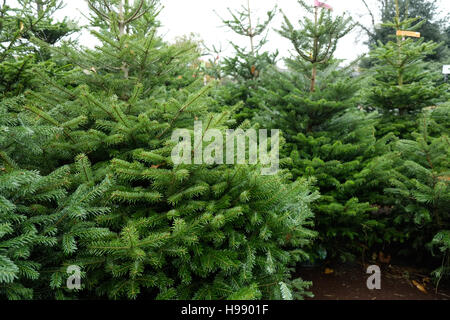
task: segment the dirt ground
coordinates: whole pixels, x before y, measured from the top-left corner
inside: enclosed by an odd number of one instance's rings
[[[368,290],[366,283],[371,274],[366,274],[365,270],[362,266],[354,265],[343,265],[333,268],[306,268],[299,270],[299,274],[304,280],[313,281],[313,287],[309,290],[314,293],[315,297],[309,300],[450,300],[450,287],[446,284],[441,284],[437,293],[430,279],[426,275],[427,273],[417,269],[388,265],[381,266],[381,290]]]

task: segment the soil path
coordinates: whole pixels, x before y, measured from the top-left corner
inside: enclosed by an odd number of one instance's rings
[[[349,266],[347,265],[327,270],[331,274],[325,274],[325,268],[316,268],[300,269],[299,275],[303,280],[313,281],[313,286],[311,290],[315,296],[312,300],[450,300],[450,289],[441,285],[437,294],[430,280],[419,271],[411,268],[391,266],[383,266],[381,270],[381,290],[369,290],[366,284],[367,280],[370,275],[365,273],[364,269],[360,266]],[[422,286],[426,293],[421,291],[416,285]]]

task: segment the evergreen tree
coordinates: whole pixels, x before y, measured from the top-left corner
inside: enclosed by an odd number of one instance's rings
[[[291,41],[295,50],[294,56],[285,60],[289,71],[272,73],[263,100],[265,104],[260,108],[266,111],[257,119],[262,125],[281,129],[289,143],[285,151],[292,160],[292,172],[295,177],[307,176],[318,178],[317,188],[322,198],[313,206],[316,213],[316,227],[319,232],[319,237],[314,249],[315,257],[323,257],[348,259],[355,253],[380,240],[376,236],[376,228],[381,227],[377,221],[371,219],[370,213],[374,210],[364,197],[370,195],[376,188],[364,190],[367,184],[374,176],[372,171],[365,170],[368,163],[373,157],[384,150],[389,137],[377,143],[374,134],[375,117],[357,109],[357,95],[362,80],[354,75],[354,63],[344,68],[333,56],[339,40],[351,31],[354,25],[346,15],[334,17],[328,9],[308,5],[303,1],[298,3],[310,14],[299,22],[300,28],[296,29],[287,17],[279,33]]]
[[[247,6],[243,6],[242,10],[234,12],[230,8],[228,10],[232,18],[228,20],[223,19],[223,24],[239,35],[247,38],[249,42],[249,49],[239,47],[237,44],[231,43],[235,51],[235,56],[230,58],[225,58],[223,64],[223,71],[226,75],[230,76],[236,81],[240,82],[257,79],[263,70],[269,65],[274,65],[277,53],[271,54],[265,51],[261,52],[264,45],[267,44],[267,34],[269,26],[275,16],[276,7],[267,13],[267,19],[261,22],[259,19],[255,21],[250,5],[250,1],[247,0]]]
[[[433,273],[437,283],[450,274],[449,160],[448,84],[439,84],[423,63],[438,46],[430,41],[397,38],[372,50],[372,61],[378,61],[371,77],[363,77],[355,68],[356,61],[345,67],[333,56],[339,40],[355,26],[347,16],[334,16],[326,4],[311,6],[299,0],[308,15],[295,27],[285,15],[280,34],[291,41],[295,54],[286,60],[287,71],[275,67],[276,54],[265,53],[266,33],[276,9],[269,12],[264,22],[255,21],[249,1],[242,11],[230,11],[232,18],[223,23],[249,40],[249,50],[235,46],[236,56],[205,68],[197,40],[186,36],[169,45],[158,33],[159,0],[89,0],[91,32],[101,43],[91,50],[62,38],[75,30],[68,19],[56,23],[51,16],[61,6],[58,0],[20,0],[19,7],[0,6],[0,299],[289,299],[304,299],[311,283],[295,277],[297,265],[320,258],[353,258],[395,243],[405,255],[417,257],[437,268]],[[270,176],[262,175],[263,164],[224,165],[207,159],[219,157],[218,150],[211,151],[210,129],[218,129],[221,135],[213,138],[215,143],[226,136],[228,128],[261,128],[282,130],[280,171]],[[391,29],[415,30],[425,25],[417,19],[401,19],[403,1],[397,0],[395,21],[384,24]],[[202,163],[177,164],[173,156],[184,141],[183,158],[202,157]],[[81,270],[81,288],[73,290],[66,286],[73,268]],[[207,77],[209,71],[215,72],[220,84]]]
[[[423,38],[418,40],[397,36],[395,41],[390,41],[385,44],[379,43],[377,47],[371,51],[371,55],[376,62],[372,84],[368,90],[367,96],[368,104],[380,110],[385,117],[380,128],[380,134],[382,135],[388,132],[393,132],[402,138],[409,133],[414,126],[415,114],[420,113],[422,108],[433,105],[440,99],[445,99],[445,85],[437,86],[435,83],[436,75],[428,70],[424,61],[427,55],[431,54],[439,45],[431,41],[426,42]],[[400,19],[400,7],[397,0],[397,14],[394,20],[383,25],[393,32],[397,30],[417,30],[423,23],[414,24],[419,18]],[[394,117],[400,117],[400,121],[393,121]]]
[[[52,272],[50,278],[52,288],[58,288],[57,297],[66,297],[62,275],[66,265],[79,265],[83,271],[83,290],[80,296],[99,296],[136,298],[141,294],[148,298],[169,299],[213,299],[302,298],[309,284],[299,279],[291,279],[292,266],[308,257],[304,248],[316,234],[310,229],[312,214],[308,206],[318,196],[309,192],[309,183],[304,180],[291,184],[287,172],[272,176],[261,176],[258,167],[243,165],[236,168],[222,165],[175,165],[170,157],[174,144],[170,139],[173,129],[184,128],[191,132],[195,120],[203,120],[206,129],[216,128],[226,130],[230,114],[216,114],[208,112],[208,105],[214,103],[207,93],[215,83],[205,86],[199,80],[184,87],[178,76],[188,72],[197,58],[197,49],[187,41],[168,46],[156,33],[158,6],[156,1],[92,1],[88,3],[93,11],[92,22],[101,28],[91,32],[103,43],[94,50],[72,48],[66,45],[55,49],[61,56],[78,66],[61,77],[35,70],[45,84],[39,91],[29,92],[25,114],[35,116],[36,125],[52,125],[62,132],[46,144],[48,162],[71,163],[73,158],[78,159],[71,167],[70,204],[89,206],[86,210],[57,211],[60,251],[54,252],[44,267]]]
[[[357,83],[352,74],[352,64],[346,68],[339,67],[339,62],[332,58],[339,40],[351,31],[354,26],[349,17],[343,16],[334,17],[328,9],[311,6],[300,0],[299,4],[310,14],[300,21],[300,29],[296,29],[289,19],[284,14],[284,24],[279,32],[284,37],[290,40],[295,50],[293,58],[286,59],[286,63],[292,73],[288,78],[288,88],[281,88],[284,92],[285,105],[281,112],[281,118],[288,122],[282,127],[288,131],[288,136],[294,136],[299,132],[305,131],[310,133],[326,126],[326,122],[356,103],[352,99],[358,88]],[[279,83],[286,85],[285,77],[281,74],[281,79],[274,81],[275,86]],[[275,120],[280,115],[271,116]]]
[[[326,67],[330,64],[334,53],[336,50],[338,41],[350,32],[354,27],[350,17],[342,16],[333,17],[329,9],[316,6],[311,6],[302,0],[297,1],[308,14],[313,16],[313,18],[305,17],[299,22],[301,30],[296,30],[285,14],[284,16],[284,24],[279,32],[284,37],[291,41],[294,47],[297,58],[294,63],[306,74],[311,74],[310,78],[310,92],[316,92],[317,71]]]
[[[399,0],[400,20],[406,20],[410,18],[417,18],[410,26],[417,26],[417,30],[423,38],[436,43],[440,43],[446,40],[445,27],[446,29],[446,23],[445,19],[439,19],[440,12],[437,1],[421,0]],[[367,44],[372,48],[376,47],[379,42],[386,43],[396,38],[392,33],[392,30],[378,26],[375,22],[380,21],[382,24],[394,21],[397,15],[395,0],[379,0],[378,5],[379,17],[376,17],[375,10],[369,6],[368,1],[362,0],[369,12],[371,19],[371,25],[363,24],[359,24],[369,37]],[[439,61],[443,62],[446,56],[446,50],[445,46],[441,46],[431,54],[426,56],[426,61]],[[368,66],[374,61],[368,60],[366,66]]]
[[[17,112],[14,107],[18,108],[19,103],[24,99],[16,98],[9,98],[0,100],[0,254],[0,297],[11,299],[31,299],[33,295],[33,289],[29,287],[27,282],[39,278],[40,264],[31,256],[36,247],[55,244],[55,240],[51,234],[43,232],[43,226],[50,220],[45,215],[51,205],[52,200],[60,196],[64,192],[61,172],[43,178],[37,171],[21,169],[15,159],[25,163],[37,153],[39,153],[40,145],[36,140],[32,141],[33,130],[25,125],[20,125],[23,120],[17,117]]]
[[[50,59],[50,54],[48,50],[39,48],[30,41],[35,37],[50,44],[54,44],[64,37],[69,35],[77,30],[75,23],[65,18],[62,22],[54,22],[53,15],[63,6],[61,1],[57,0],[19,0],[17,6],[13,7],[7,5],[5,0],[0,7],[0,72],[2,76],[0,79],[0,97],[5,95],[12,96],[21,93],[25,90],[30,87],[33,76],[31,69],[34,63]]]
[[[54,222],[51,215],[55,209],[55,203],[66,198],[67,176],[69,168],[65,167],[55,170],[41,165],[46,163],[44,145],[60,132],[52,126],[36,126],[34,118],[21,113],[25,100],[22,92],[32,86],[33,74],[31,70],[42,57],[39,50],[27,40],[34,35],[49,35],[45,40],[50,44],[69,32],[65,23],[53,23],[51,16],[59,7],[55,1],[41,1],[36,14],[30,5],[35,1],[19,1],[18,7],[9,7],[4,0],[0,10],[0,97],[0,215],[0,261],[0,296],[10,299],[30,299],[36,297],[35,290],[41,277],[42,259],[38,252],[44,248],[55,246],[57,239],[54,232],[49,226]],[[40,173],[40,169],[46,173],[45,177]]]
[[[248,42],[248,46],[241,47],[235,43],[231,43],[235,51],[233,57],[226,57],[221,61],[210,61],[211,65],[217,68],[210,68],[210,72],[216,73],[220,74],[219,78],[223,79],[223,85],[217,93],[217,99],[228,105],[235,105],[242,102],[237,108],[235,118],[237,122],[235,126],[241,124],[244,120],[253,118],[257,110],[259,99],[258,91],[260,88],[261,78],[268,69],[275,66],[278,52],[272,53],[264,51],[264,47],[267,43],[267,36],[270,24],[274,18],[277,7],[267,12],[267,16],[265,20],[256,19],[254,13],[251,8],[251,2],[248,0],[246,6],[242,6],[241,10],[234,11],[228,8],[231,18],[227,19],[222,19],[223,24],[236,34],[245,38]]]
[[[383,178],[390,163],[382,155],[390,151],[389,143],[395,138],[391,133],[380,139],[376,138],[375,126],[379,118],[378,114],[365,111],[356,103],[361,99],[360,88],[367,85],[366,80],[355,72],[355,62],[343,68],[333,55],[339,39],[352,29],[351,21],[344,16],[334,17],[328,9],[309,6],[303,1],[299,1],[312,18],[306,16],[300,23],[300,28],[296,29],[287,17],[280,33],[291,41],[295,49],[294,56],[286,60],[288,71],[272,73],[263,100],[265,104],[260,108],[265,111],[257,120],[264,126],[281,128],[288,142],[285,151],[292,160],[291,170],[295,177],[312,176],[318,179],[317,187],[321,194],[321,198],[314,206],[316,217],[316,228],[319,232],[319,238],[314,247],[315,257],[341,258],[345,260],[354,258],[356,254],[362,254],[363,259],[368,249],[398,239],[401,235],[396,229],[385,223],[384,218],[379,216],[380,209],[387,205],[387,200],[382,192],[387,183]]]
[[[443,261],[442,267],[435,271],[435,275],[439,278],[448,274],[448,256],[449,240],[448,236],[450,221],[448,209],[450,204],[449,191],[449,157],[450,147],[448,135],[450,127],[448,123],[449,109],[448,105],[426,110],[418,121],[419,130],[412,134],[414,140],[400,140],[396,143],[392,154],[388,155],[392,159],[395,170],[390,181],[392,186],[386,189],[387,194],[392,195],[391,200],[395,206],[391,215],[394,223],[402,229],[408,240],[407,245],[403,247],[403,253],[422,260],[429,257],[425,249],[439,248],[433,252]]]
[[[65,166],[55,169],[46,160],[46,149],[49,142],[63,132],[63,129],[36,123],[36,118],[18,111],[24,105],[23,96],[4,99],[0,102],[0,221],[1,228],[0,237],[1,248],[0,253],[0,295],[12,299],[48,298],[55,295],[48,292],[49,283],[48,272],[41,273],[51,261],[55,260],[63,250],[60,245],[62,240],[77,236],[85,239],[108,230],[99,229],[84,221],[88,215],[98,214],[109,209],[92,206],[92,201],[106,190],[107,180],[99,187],[77,183],[78,187],[74,189],[71,178],[71,171],[76,172],[75,168]],[[68,223],[61,224],[59,220],[65,217],[71,218]],[[67,276],[66,271],[61,264],[59,275]],[[80,171],[84,167],[80,164],[76,164]],[[48,173],[45,177],[38,170]],[[58,259],[59,264],[64,259]]]

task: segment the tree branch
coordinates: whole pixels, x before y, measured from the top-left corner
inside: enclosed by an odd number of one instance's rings
[[[94,6],[90,0],[87,0],[88,4],[89,7],[99,16],[104,18],[105,20],[110,21],[110,19],[108,15],[107,15],[103,12]]]

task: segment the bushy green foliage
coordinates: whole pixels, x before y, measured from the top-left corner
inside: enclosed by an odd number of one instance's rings
[[[438,101],[445,101],[448,87],[446,84],[437,85],[440,75],[432,71],[424,60],[435,51],[440,45],[423,37],[419,39],[409,37],[393,36],[394,40],[390,40],[386,43],[379,42],[369,54],[375,65],[371,71],[373,75],[371,82],[365,96],[367,105],[380,111],[383,115],[383,120],[378,127],[379,136],[392,132],[401,138],[410,138],[409,134],[414,130],[416,118],[423,108],[435,105]],[[383,27],[394,35],[397,30],[418,30],[426,21],[417,22],[419,17],[401,19],[400,10],[397,5],[397,14],[393,21],[384,22]]]
[[[449,228],[450,219],[448,209],[450,204],[449,179],[449,156],[450,148],[448,134],[448,124],[449,106],[442,106],[435,109],[426,111],[418,121],[419,131],[413,133],[414,140],[399,140],[394,147],[392,156],[395,172],[390,180],[392,187],[386,189],[395,205],[394,218],[393,222],[401,228],[410,242],[409,250],[414,250],[419,259],[423,254],[425,247],[431,244],[443,248],[447,245],[445,234]],[[449,254],[443,249],[439,255],[445,258]]]
[[[338,61],[329,62],[328,66],[322,70],[316,72],[315,90],[310,92],[311,80],[309,74],[303,72],[302,63],[296,63],[293,59],[286,62],[289,68],[285,73],[277,70],[272,70],[263,83],[264,90],[260,91],[260,108],[262,112],[256,116],[255,120],[270,128],[281,128],[285,137],[290,141],[299,133],[310,133],[324,131],[333,119],[343,114],[347,109],[356,109],[357,105],[355,95],[360,88],[360,79],[353,76],[352,65],[345,67],[340,67]]]
[[[62,172],[45,177],[40,176],[37,172],[2,167],[0,177],[0,296],[5,296],[9,299],[29,299],[33,297],[33,290],[28,286],[30,281],[38,279],[41,265],[36,259],[31,257],[34,249],[40,246],[53,246],[57,243],[53,234],[44,228],[52,218],[44,214],[50,212],[48,205],[55,199],[64,194],[64,190],[58,181]]]
[[[269,12],[264,22],[255,21],[248,5],[223,23],[250,40],[250,51],[236,46],[236,55],[208,66],[201,61],[197,41],[185,37],[169,45],[158,35],[158,0],[118,1],[89,0],[91,32],[101,43],[91,50],[60,39],[74,30],[67,19],[55,24],[51,16],[59,6],[56,0],[37,1],[36,13],[25,5],[34,1],[22,0],[22,9],[0,7],[0,98],[0,297],[10,299],[82,299],[97,298],[120,299],[303,299],[311,283],[294,277],[299,264],[326,257],[346,260],[395,243],[403,253],[421,257],[433,254],[441,265],[434,273],[438,281],[449,273],[449,257],[449,113],[447,85],[438,83],[422,62],[437,47],[434,43],[401,38],[373,49],[372,57],[377,63],[373,70],[362,74],[353,62],[346,66],[333,57],[339,40],[354,28],[351,19],[298,1],[308,14],[296,28],[285,15],[280,34],[291,41],[296,53],[285,60],[287,70],[276,68],[276,56],[262,50],[275,10]],[[178,128],[194,136],[194,120],[203,122],[202,137],[208,129],[251,128],[281,129],[281,171],[271,176],[261,175],[261,165],[175,164],[172,158],[173,147],[172,132]],[[75,266],[81,269],[81,289],[68,289],[69,270]],[[386,26],[409,29],[416,19],[398,19]],[[193,149],[208,146],[204,141]]]
[[[375,62],[374,75],[371,81],[371,86],[364,93],[370,107],[374,107],[382,113],[382,119],[377,125],[377,136],[381,137],[386,134],[393,134],[399,138],[391,144],[392,151],[387,150],[383,156],[377,158],[378,162],[385,164],[385,177],[389,176],[389,180],[381,179],[385,195],[381,197],[385,213],[383,221],[397,230],[401,235],[393,238],[394,242],[401,242],[399,252],[417,260],[422,260],[430,256],[425,247],[442,245],[445,261],[445,240],[448,200],[448,181],[444,181],[449,167],[448,158],[448,106],[441,103],[448,100],[448,84],[438,84],[436,75],[431,72],[424,61],[439,45],[434,42],[397,36],[395,40],[383,44],[379,42],[377,47],[370,53]],[[395,35],[395,30],[419,30],[425,21],[417,23],[420,17],[402,18],[399,4],[396,0],[396,13],[393,20],[383,25]]]
[[[92,32],[103,44],[94,50],[74,48],[68,43],[54,48],[42,41],[34,40],[57,56],[58,61],[75,65],[56,70],[35,66],[33,71],[42,84],[38,88],[3,103],[5,129],[0,141],[10,156],[5,155],[11,162],[26,153],[21,163],[49,174],[43,178],[36,172],[36,182],[27,178],[25,183],[40,184],[29,192],[39,200],[40,192],[48,192],[39,215],[46,223],[37,227],[36,235],[40,230],[51,237],[44,247],[36,240],[30,240],[28,251],[39,246],[31,255],[36,258],[35,278],[40,278],[30,285],[38,291],[33,298],[74,298],[106,296],[111,299],[144,297],[154,299],[301,299],[310,284],[300,279],[292,279],[295,263],[309,259],[304,249],[317,234],[311,230],[313,215],[309,207],[318,194],[309,192],[311,181],[303,180],[292,183],[288,171],[272,176],[262,176],[257,166],[173,165],[171,154],[174,144],[170,137],[174,129],[184,128],[192,131],[194,120],[202,120],[209,129],[217,128],[225,130],[231,123],[232,112],[211,113],[208,106],[214,104],[208,93],[215,83],[205,86],[198,81],[181,82],[178,75],[192,73],[193,64],[197,62],[197,48],[189,41],[168,45],[157,36],[155,19],[158,9],[155,1],[141,1],[132,5],[122,2],[105,6],[103,2],[91,1],[92,17],[99,29]],[[80,291],[71,291],[66,288],[68,266],[79,266],[82,271],[82,286]],[[19,213],[10,208],[7,223]],[[12,182],[14,192],[25,187]],[[23,206],[32,206],[24,194]],[[5,224],[5,236],[13,233]],[[23,228],[21,219],[15,228]],[[5,193],[6,201],[14,195]],[[31,223],[23,217],[25,226]]]
[[[311,7],[301,1],[299,2],[313,18],[305,17],[298,30],[285,16],[285,23],[280,33],[291,41],[297,55],[286,60],[287,71],[273,71],[260,94],[264,97],[260,114],[254,119],[266,127],[281,128],[288,143],[284,151],[292,160],[290,168],[295,178],[302,177],[315,177],[318,181],[316,186],[322,197],[314,205],[316,229],[320,232],[313,249],[313,258],[340,258],[344,260],[351,259],[355,254],[366,251],[370,247],[397,236],[396,231],[376,219],[372,214],[376,211],[375,202],[384,200],[376,194],[383,189],[378,183],[380,174],[386,167],[386,162],[377,158],[389,150],[388,144],[393,137],[389,135],[379,140],[375,137],[375,126],[379,115],[358,109],[358,93],[364,83],[355,73],[354,63],[344,67],[340,66],[340,62],[332,58],[339,39],[352,29],[352,21],[344,16],[335,17],[328,10]]]
[[[21,93],[26,89],[30,88],[33,75],[31,71],[33,64],[38,61],[45,61],[51,58],[51,54],[46,48],[42,48],[33,44],[33,39],[36,38],[53,45],[63,38],[78,30],[78,28],[74,22],[66,18],[61,22],[55,22],[52,16],[64,5],[60,0],[19,0],[17,5],[12,7],[5,0],[0,7],[0,75],[0,97],[7,96],[11,97]]]
[[[188,169],[184,167],[150,169],[146,166],[153,157],[149,152],[136,150],[135,158],[140,162],[113,160],[112,168],[121,182],[111,196],[114,202],[128,204],[128,208],[123,206],[104,218],[108,223],[123,220],[119,225],[126,225],[112,239],[91,244],[92,255],[106,257],[105,269],[111,279],[98,281],[99,292],[115,298],[125,295],[134,299],[143,288],[151,288],[150,294],[162,299],[182,299],[273,298],[279,293],[279,282],[289,281],[289,267],[296,261],[304,259],[307,254],[301,249],[315,234],[306,228],[311,216],[307,204],[315,198],[307,190],[307,186],[302,182],[288,186],[279,177],[267,178],[247,168],[235,169],[219,168],[215,170],[207,168]],[[146,188],[142,186],[146,181],[152,183]],[[275,195],[272,190],[280,190]]]

